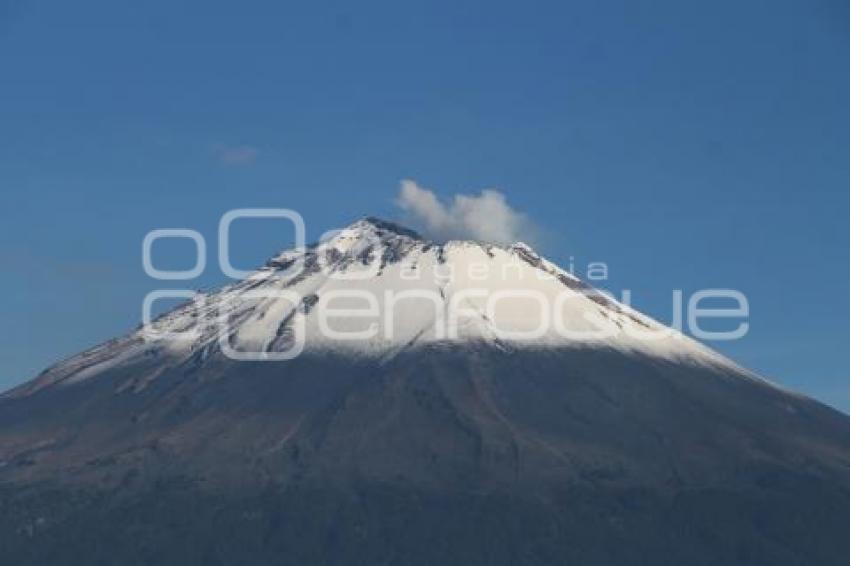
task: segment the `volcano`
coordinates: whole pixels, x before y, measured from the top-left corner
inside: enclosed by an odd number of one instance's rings
[[[0,397],[0,553],[4,564],[712,564],[847,564],[850,548],[850,417],[775,385],[699,343],[596,290],[521,244],[506,246],[467,241],[436,243],[393,223],[367,217],[317,244],[282,252],[240,282],[193,298],[132,332],[61,362]]]

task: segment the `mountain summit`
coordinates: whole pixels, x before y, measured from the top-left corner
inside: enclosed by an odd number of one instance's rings
[[[278,254],[244,280],[193,299],[131,333],[59,363],[0,398],[0,545],[13,563],[302,564],[352,563],[579,564],[842,564],[850,550],[842,529],[850,518],[850,418],[807,398],[782,390],[709,349],[592,288],[522,244],[504,246],[468,241],[430,242],[409,229],[368,217],[316,244]]]
[[[469,241],[432,242],[399,225],[371,217],[354,223],[326,240],[302,249],[284,250],[243,281],[209,294],[201,294],[133,333],[58,364],[10,395],[25,395],[49,385],[69,385],[145,360],[162,362],[152,367],[152,375],[134,373],[128,386],[135,390],[149,385],[162,371],[162,364],[202,366],[214,362],[222,350],[230,358],[249,361],[289,359],[303,352],[334,353],[383,359],[437,342],[531,349],[570,347],[606,348],[735,369],[731,361],[587,285],[520,243],[508,246]]]

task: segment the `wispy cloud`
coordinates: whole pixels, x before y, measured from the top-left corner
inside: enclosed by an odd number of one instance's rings
[[[448,203],[441,202],[433,191],[421,187],[413,180],[402,180],[396,204],[411,216],[411,221],[427,236],[442,241],[453,239],[469,239],[504,244],[534,240],[535,228],[525,215],[513,209],[507,202],[505,195],[494,189],[483,190],[477,195],[455,194]]]
[[[222,145],[215,147],[215,153],[219,162],[225,165],[238,166],[252,165],[258,157],[259,152],[258,148],[248,145],[227,146]]]

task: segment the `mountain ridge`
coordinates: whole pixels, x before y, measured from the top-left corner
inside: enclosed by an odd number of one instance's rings
[[[171,311],[146,326],[62,362],[0,398],[0,545],[15,564],[202,564],[353,563],[538,564],[542,563],[631,564],[844,564],[850,546],[841,526],[850,521],[850,417],[773,385],[680,333],[645,345],[627,333],[665,330],[661,324],[610,298],[599,295],[528,248],[460,242],[437,245],[361,221],[310,248],[282,251],[249,277]],[[612,330],[613,334],[576,339],[545,332],[528,339],[499,335],[499,330],[524,331],[531,316],[529,305],[508,301],[506,311],[487,312],[486,295],[530,288],[543,298],[572,297],[561,312],[575,328]],[[359,309],[358,316],[337,312],[336,330],[359,335],[349,343],[321,334],[320,317],[337,290],[393,297],[425,286],[427,307],[400,300],[400,311]],[[268,357],[291,347],[300,330],[306,346],[290,359],[275,362]],[[435,322],[453,305],[462,312],[440,337]],[[491,267],[476,279],[476,263]],[[404,264],[420,277],[406,278]]]
[[[678,356],[706,363],[733,365],[730,360],[585,284],[580,279],[537,254],[525,244],[503,245],[457,240],[436,244],[397,224],[367,216],[325,240],[301,249],[288,249],[277,254],[246,279],[201,295],[163,314],[131,334],[102,344],[49,368],[37,379],[43,384],[71,379],[82,379],[104,364],[117,363],[154,353],[185,357],[204,356],[242,341],[258,357],[272,358],[293,341],[293,319],[305,318],[304,347],[328,350],[348,349],[349,354],[383,356],[418,343],[455,339],[508,341],[529,346],[566,346],[577,343],[646,351],[659,356]],[[361,339],[328,338],[313,310],[324,294],[359,295],[377,302],[377,336]],[[545,303],[537,319],[531,320],[545,331],[532,337],[529,319],[534,318],[523,298],[509,296],[516,292],[528,293],[530,299]],[[366,333],[357,323],[341,320],[350,337]],[[13,396],[34,388],[32,381],[6,393]],[[487,309],[493,296],[501,296],[501,308]],[[274,295],[293,293],[300,303],[287,296],[275,302]],[[500,316],[508,320],[503,333],[496,319]],[[416,306],[403,297],[420,301]],[[239,356],[235,345],[230,352]],[[223,333],[230,332],[225,343]]]

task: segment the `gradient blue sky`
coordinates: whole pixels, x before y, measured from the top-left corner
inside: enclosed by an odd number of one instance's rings
[[[744,340],[711,345],[776,381],[850,411],[846,349],[850,316],[847,217],[850,195],[850,7],[842,0],[594,2],[186,2],[40,2],[0,0],[0,309],[0,389],[20,382],[57,360],[135,326],[145,292],[162,286],[144,276],[140,256],[142,237],[154,227],[192,227],[206,234],[213,253],[219,215],[234,207],[291,207],[305,215],[311,237],[367,214],[397,216],[393,201],[400,178],[412,178],[444,195],[496,187],[543,229],[542,250],[556,261],[606,261],[612,270],[608,289],[632,288],[636,306],[661,319],[669,319],[671,288],[731,287],[744,291],[751,300],[751,331]],[[237,258],[245,268],[257,263],[292,240],[281,224],[244,224],[236,235]],[[188,244],[158,246],[158,263],[174,266],[190,264]],[[195,287],[224,281],[213,260]]]

